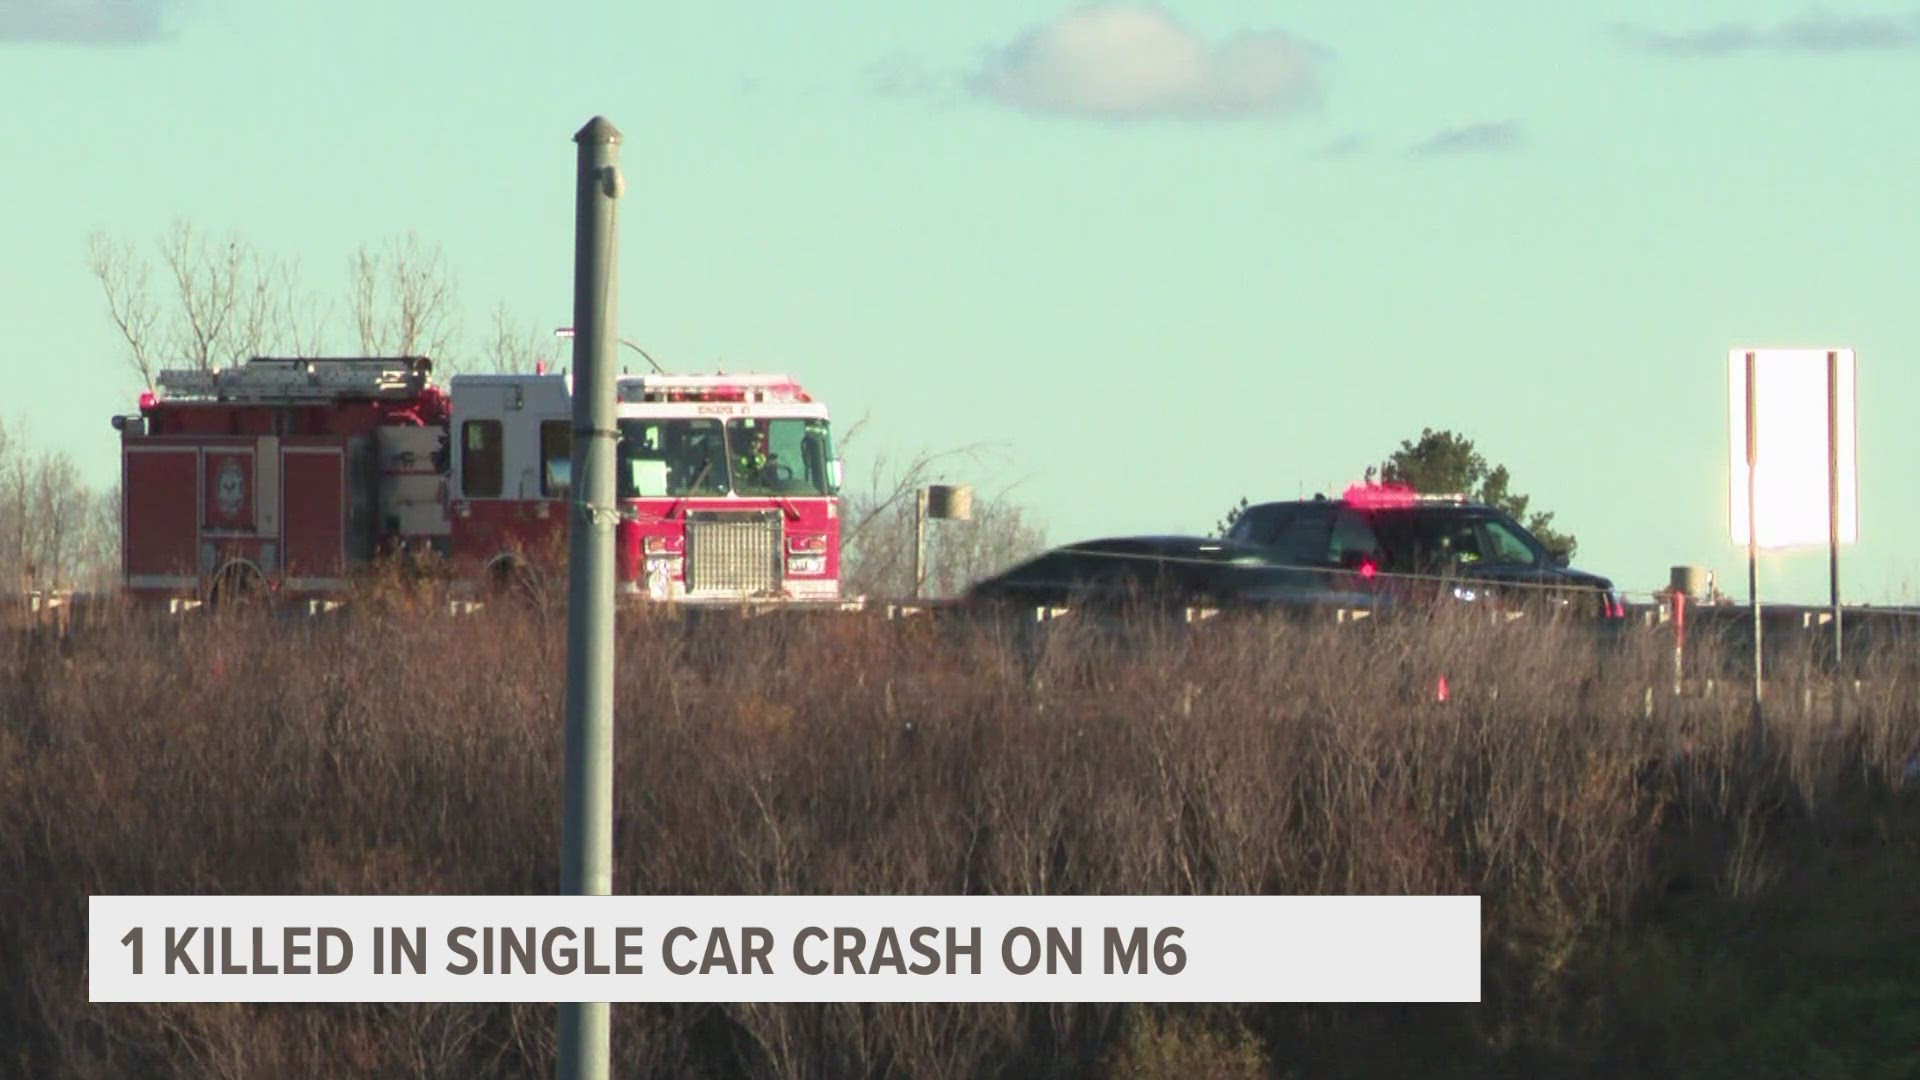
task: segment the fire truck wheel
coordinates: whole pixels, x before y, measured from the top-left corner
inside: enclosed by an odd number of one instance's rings
[[[236,607],[244,605],[263,604],[269,599],[270,593],[263,575],[254,567],[245,563],[233,563],[225,567],[215,576],[209,594],[209,605],[217,607]]]

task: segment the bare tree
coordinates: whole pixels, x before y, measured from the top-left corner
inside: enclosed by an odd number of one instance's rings
[[[258,355],[325,356],[336,331],[340,303],[302,289],[298,262],[270,255],[235,235],[217,239],[182,220],[156,241],[157,259],[144,256],[136,245],[95,230],[88,238],[87,266],[101,286],[109,317],[125,343],[128,363],[150,391],[160,371],[169,368],[208,370]],[[447,358],[459,337],[457,289],[441,248],[408,233],[376,245],[361,245],[350,259],[347,304],[351,333],[363,355],[422,355],[434,358],[443,371],[453,370]],[[493,315],[493,332],[482,362],[496,370],[528,370],[540,356],[540,337],[500,304]]]
[[[927,591],[936,596],[955,596],[969,585],[1040,553],[1046,546],[1045,527],[1029,518],[1027,509],[1015,501],[1011,489],[977,502],[970,521],[943,523],[928,536]]]
[[[175,340],[171,351],[195,370],[209,370],[228,355],[248,320],[240,305],[249,292],[242,280],[248,268],[249,252],[236,237],[210,243],[185,222],[177,222],[161,243],[161,258],[173,282],[181,316],[173,324]]]
[[[849,594],[903,597],[912,595],[917,492],[925,485],[944,481],[944,466],[959,461],[979,462],[984,448],[971,446],[943,452],[921,452],[895,467],[884,455],[876,460],[868,488],[846,498],[842,539],[842,586]],[[929,532],[927,551],[928,591],[936,595],[952,595],[973,581],[1040,551],[1045,543],[1044,529],[1029,519],[1008,488],[984,500],[976,499],[972,521],[943,523]],[[853,442],[865,420],[851,426],[841,445]]]
[[[31,501],[36,545],[35,559],[42,587],[58,589],[74,585],[74,572],[80,560],[87,504],[93,499],[80,480],[78,471],[70,457],[62,451],[42,455],[33,470]]]
[[[542,346],[546,340],[525,322],[513,316],[503,301],[493,311],[491,336],[480,357],[487,370],[498,372],[524,372],[532,370],[537,362],[543,359]]]
[[[116,241],[98,230],[89,237],[88,266],[101,285],[109,315],[127,346],[129,363],[150,391],[159,368],[182,367],[203,371],[292,346],[300,356],[316,351],[325,320],[304,310],[296,287],[297,275],[294,264],[265,255],[236,235],[213,240],[188,223],[179,221],[157,242],[162,278],[171,291],[168,301],[155,297],[153,266],[130,242]]]
[[[17,436],[9,432],[4,422],[0,420],[0,572],[6,576],[0,579],[0,592],[10,592],[24,580],[25,564],[29,547],[27,532],[28,519],[26,466],[24,450]]]
[[[154,370],[158,316],[149,291],[150,265],[130,243],[114,241],[103,232],[96,231],[89,236],[88,266],[102,286],[111,319],[127,344],[130,362],[149,391],[154,388]]]
[[[263,260],[260,280],[262,301],[258,308],[257,322],[262,320],[268,329],[257,338],[277,341],[280,354],[298,358],[308,358],[326,355],[328,332],[334,321],[338,305],[334,300],[304,293],[299,286],[300,277],[296,260]]]
[[[17,427],[8,452],[0,461],[0,522],[4,522],[6,535],[4,539],[8,587],[31,590],[37,587],[40,577],[42,524],[36,517],[37,472],[35,456],[27,449],[24,435]]]
[[[440,248],[423,244],[413,233],[391,239],[377,251],[363,245],[350,260],[353,317],[363,353],[370,356],[426,356],[441,359],[455,337],[455,289]]]
[[[86,489],[71,458],[63,452],[34,453],[28,449],[18,428],[10,431],[0,423],[0,572],[5,574],[0,590],[72,587],[91,571],[89,519],[96,496]],[[113,528],[117,537],[118,519],[116,511]]]
[[[78,566],[74,579],[80,587],[92,592],[110,592],[117,588],[121,579],[122,491],[117,484],[91,498],[86,506],[78,543]]]

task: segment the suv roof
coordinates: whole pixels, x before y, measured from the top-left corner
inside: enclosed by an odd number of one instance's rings
[[[1291,500],[1260,503],[1243,508],[1228,534],[1231,539],[1265,545],[1284,561],[1308,565],[1337,566],[1357,561],[1395,571],[1424,572],[1432,565],[1447,564],[1455,557],[1484,566],[1547,568],[1552,555],[1525,527],[1499,508],[1457,496],[1421,497],[1405,490],[1368,488],[1351,491],[1348,498]]]
[[[1057,551],[1159,558],[1178,558],[1211,562],[1230,562],[1244,560],[1271,561],[1271,552],[1262,545],[1230,539],[1176,535],[1152,535],[1148,536],[1118,537],[1082,541],[1062,546]]]

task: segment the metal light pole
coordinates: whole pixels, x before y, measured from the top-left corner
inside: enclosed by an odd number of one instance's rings
[[[619,131],[603,117],[595,117],[573,137],[578,149],[569,552],[568,636],[561,892],[566,895],[608,896],[611,892],[614,643],[614,561],[616,416],[615,401],[616,282],[615,205],[624,184],[618,167]],[[605,1080],[609,1073],[610,1008],[603,1003],[562,1003],[559,1008],[558,1067],[559,1080]]]
[[[1756,354],[1749,350],[1745,355],[1746,439],[1749,592],[1752,617],[1753,651],[1753,672],[1751,714],[1751,726],[1756,752],[1764,742],[1762,609],[1758,594],[1757,525],[1757,509],[1755,503],[1757,488],[1757,393],[1755,384]]]

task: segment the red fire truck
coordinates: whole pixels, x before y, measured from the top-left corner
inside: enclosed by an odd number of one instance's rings
[[[434,551],[468,590],[549,581],[563,568],[571,448],[571,379],[548,373],[455,376],[442,392],[425,358],[257,359],[221,371],[164,371],[135,414],[114,417],[123,446],[123,556],[126,588],[136,598],[220,601],[249,593],[308,600],[334,598],[348,589],[351,574],[385,552]],[[839,597],[839,461],[834,454],[828,410],[786,375],[645,375],[619,378],[617,577],[623,594],[650,601],[835,600]]]

